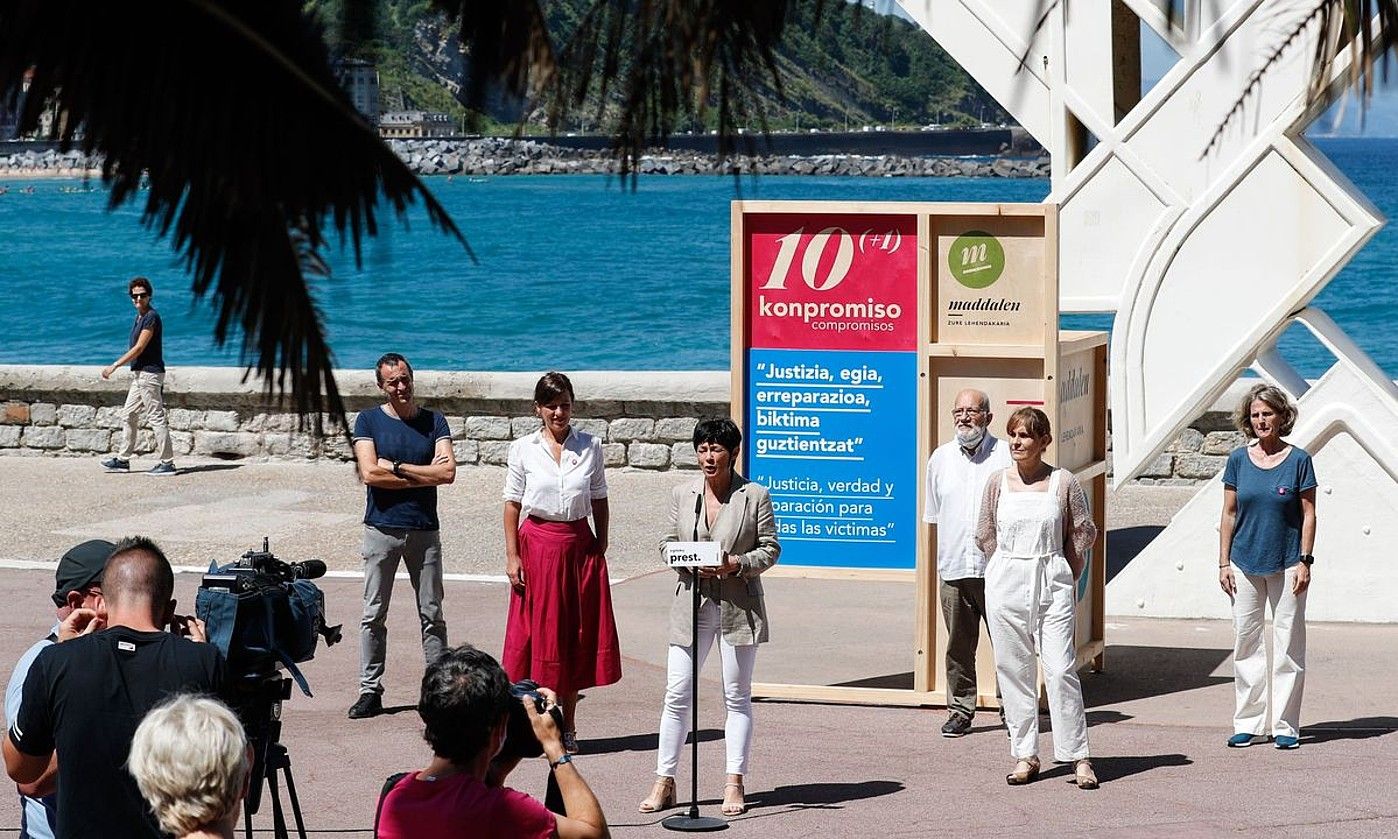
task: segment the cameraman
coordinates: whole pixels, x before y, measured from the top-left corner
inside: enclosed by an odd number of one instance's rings
[[[8,775],[20,784],[30,784],[41,778],[56,752],[58,765],[57,837],[84,837],[156,839],[160,831],[133,778],[124,769],[134,732],[148,710],[174,692],[216,692],[223,684],[224,662],[219,650],[203,641],[203,626],[195,619],[174,615],[172,567],[154,542],[140,536],[119,542],[101,572],[101,608],[77,608],[64,623],[64,631],[76,631],[79,636],[40,652],[25,679],[20,712],[11,723],[2,748]]]
[[[461,837],[560,837],[564,839],[597,839],[610,836],[600,805],[564,749],[559,728],[551,714],[538,712],[531,697],[520,700],[558,780],[566,815],[556,816],[532,797],[503,786],[489,786],[485,780],[492,760],[504,744],[511,707],[510,685],[503,669],[491,656],[468,645],[447,650],[425,672],[418,709],[434,756],[424,771],[406,774],[382,797],[377,824],[378,839],[457,839]],[[555,700],[551,692],[542,691],[551,705]]]
[[[15,665],[5,694],[5,717],[11,722],[20,714],[23,684],[38,654],[54,644],[76,637],[75,622],[81,622],[84,628],[91,623],[88,612],[105,620],[105,608],[101,593],[101,578],[105,562],[116,545],[105,540],[89,540],[73,547],[62,556],[57,565],[55,576],[56,588],[52,598],[57,610],[57,623],[48,635],[29,648]],[[57,800],[55,791],[57,775],[56,759],[52,759],[40,778],[28,784],[19,785],[21,809],[20,839],[52,839],[55,833]],[[70,622],[69,617],[78,610],[85,610]]]

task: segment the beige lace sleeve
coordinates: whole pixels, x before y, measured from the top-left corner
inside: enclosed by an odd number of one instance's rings
[[[996,471],[987,480],[975,530],[975,540],[978,548],[987,560],[994,554],[997,546],[996,527],[996,514],[1001,483],[1002,472]]]
[[[1093,520],[1086,493],[1074,475],[1067,473],[1068,480],[1060,482],[1060,499],[1064,512],[1064,545],[1071,565],[1080,574],[1087,553],[1095,542],[1097,535],[1097,528]]]

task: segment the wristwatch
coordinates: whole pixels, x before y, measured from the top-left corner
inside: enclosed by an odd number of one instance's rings
[[[1299,562],[1309,567],[1313,565],[1314,561],[1314,556],[1310,554],[1304,554],[1299,557]]]
[[[562,765],[573,763],[573,756],[570,754],[565,752],[557,761],[550,761],[550,768],[555,770]]]
[[[392,472],[395,476],[402,477],[400,470],[401,465],[402,465],[401,461],[393,461],[392,468]]]

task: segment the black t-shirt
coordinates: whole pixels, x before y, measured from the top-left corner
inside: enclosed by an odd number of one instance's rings
[[[9,732],[16,749],[30,756],[46,756],[56,750],[58,758],[58,789],[57,836],[61,839],[84,837],[161,837],[157,824],[125,766],[134,732],[147,711],[169,695],[178,692],[216,693],[223,685],[225,661],[215,646],[159,632],[145,632],[116,627],[49,647],[37,657],[25,681],[20,711]]]

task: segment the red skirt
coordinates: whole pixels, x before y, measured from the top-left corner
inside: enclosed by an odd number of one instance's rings
[[[525,585],[523,594],[511,588],[502,664],[512,681],[528,678],[563,695],[586,688],[616,683],[621,677],[619,645],[611,601],[605,556],[595,553],[596,540],[585,518],[570,522],[548,521],[530,516],[520,525],[519,546]]]

